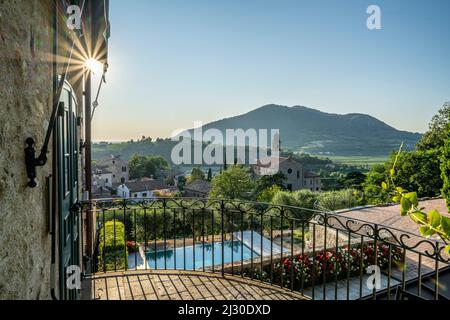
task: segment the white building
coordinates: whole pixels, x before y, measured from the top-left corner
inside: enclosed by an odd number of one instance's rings
[[[170,188],[164,182],[160,180],[146,179],[139,180],[131,181],[121,184],[117,188],[117,196],[123,198],[139,199],[152,198],[154,197],[154,191],[164,191],[169,192]]]

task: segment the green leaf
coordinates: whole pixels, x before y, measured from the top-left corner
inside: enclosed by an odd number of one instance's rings
[[[406,216],[408,212],[409,212],[412,207],[412,205],[410,201],[404,196],[403,195],[400,202],[401,210],[401,214],[402,216]]]
[[[413,206],[417,207],[419,203],[418,202],[418,197],[416,192],[409,192],[411,193],[407,193],[405,196],[409,201],[412,205]]]
[[[400,201],[400,197],[398,196],[394,196],[392,199],[393,202],[398,203]]]
[[[393,176],[394,176],[396,172],[395,173],[395,169],[391,169],[390,171],[390,175]]]
[[[435,233],[434,231],[427,226],[421,226],[419,229],[420,232],[422,236],[426,237],[430,237],[434,235]]]
[[[396,190],[398,193],[402,194],[404,190],[400,187],[397,187]]]
[[[431,227],[436,228],[441,224],[441,216],[437,210],[431,210],[428,214],[428,221],[431,226]]]
[[[441,226],[444,233],[449,237],[450,237],[450,219],[449,217],[441,216]]]
[[[450,255],[450,245],[447,245],[444,250],[446,253]]]
[[[386,182],[382,182],[382,185],[381,185],[384,190],[387,190],[388,188],[388,186]]]
[[[414,212],[410,215],[410,216],[412,220],[416,223],[422,223],[427,221],[427,215],[425,213],[418,211]]]

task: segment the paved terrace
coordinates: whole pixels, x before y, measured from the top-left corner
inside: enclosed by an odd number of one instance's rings
[[[391,206],[369,207],[351,210],[341,210],[338,215],[362,220],[400,230],[399,232],[393,232],[397,236],[401,235],[401,231],[412,234],[410,238],[404,238],[405,243],[411,245],[418,243],[420,235],[419,228],[409,217],[400,215],[400,205],[393,205]],[[421,257],[417,254],[411,251],[407,251],[405,271],[405,277],[407,281],[417,278],[419,273],[419,264],[420,266],[420,273],[423,275],[435,272],[436,266],[434,259],[431,259],[424,256]],[[423,207],[425,212],[435,209],[442,214],[450,216],[444,199],[434,199],[420,202],[419,207]],[[428,250],[432,252],[432,248],[428,245],[420,244],[414,249],[418,252],[424,253]],[[403,275],[398,269],[393,271],[392,276],[397,280],[402,279]],[[439,263],[439,269],[449,266],[445,263]],[[416,239],[414,235],[418,236]]]
[[[95,276],[92,282],[84,284],[92,287],[83,289],[83,299],[108,300],[306,300],[299,293],[295,293],[288,290],[245,279],[235,276],[224,276],[217,274],[183,271],[169,271],[132,271]]]

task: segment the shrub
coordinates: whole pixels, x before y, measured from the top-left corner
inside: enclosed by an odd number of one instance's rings
[[[293,196],[292,192],[286,191],[278,191],[274,196],[272,200],[272,203],[278,205],[290,206],[294,206],[298,207],[298,204],[296,200]]]
[[[319,194],[317,200],[320,207],[325,209],[335,211],[333,210],[338,210],[350,208],[355,207],[361,204],[361,193],[356,190],[348,189],[346,190],[334,191],[326,192]]]
[[[309,190],[299,190],[294,192],[293,193],[293,197],[297,203],[299,207],[310,209],[313,209],[319,193],[315,193]]]
[[[443,181],[442,195],[446,199],[448,208],[450,211],[450,124],[448,127],[449,137],[446,139],[444,149],[443,147],[441,158],[441,167],[440,165],[441,173],[441,177]]]
[[[126,245],[124,233],[125,233],[125,226],[121,221],[113,220],[105,223],[105,224],[100,230],[98,252],[98,269],[101,271],[106,271],[125,270],[128,259],[128,253],[126,249]]]
[[[294,259],[286,258],[276,263],[272,266],[273,274],[273,282],[278,285],[289,286],[291,279],[291,271],[293,272],[294,278],[293,288],[297,290],[303,285],[306,286],[323,283],[323,277],[325,272],[327,281],[339,280],[347,277],[347,275],[356,276],[360,274],[361,267],[364,271],[369,265],[375,264],[375,247],[373,243],[367,243],[362,246],[350,247],[345,246],[336,250],[319,251],[314,254],[310,253],[295,256]],[[379,244],[377,247],[377,265],[383,270],[389,268],[389,246],[385,244]],[[402,252],[400,248],[391,248],[391,266],[400,266],[402,259]],[[254,275],[259,279],[267,281],[270,280],[270,265],[262,270],[255,270]],[[250,274],[251,271],[247,270],[244,274]]]
[[[127,241],[127,247],[128,253],[135,253],[139,251],[139,246],[133,241]]]

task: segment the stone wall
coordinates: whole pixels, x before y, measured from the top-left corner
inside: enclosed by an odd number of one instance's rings
[[[51,63],[47,61],[52,47],[51,17],[48,5],[49,1],[0,0],[0,245],[0,299],[45,299],[50,297],[50,268],[51,238],[47,230],[48,205],[46,199],[46,178],[52,171],[51,160],[45,167],[38,170],[39,188],[28,189],[24,158],[25,139],[30,136],[35,137],[39,144],[43,141],[51,110],[52,94],[52,72]]]
[[[37,169],[38,187],[34,189],[28,188],[24,156],[25,141],[26,137],[33,137],[36,141],[37,152],[42,145],[49,121],[52,107],[52,50],[53,34],[52,25],[54,0],[31,1],[27,0],[0,0],[0,299],[50,299],[51,255],[51,237],[48,227],[51,207],[48,203],[48,186],[47,179],[52,173],[52,143],[48,157],[49,161],[45,166]]]

